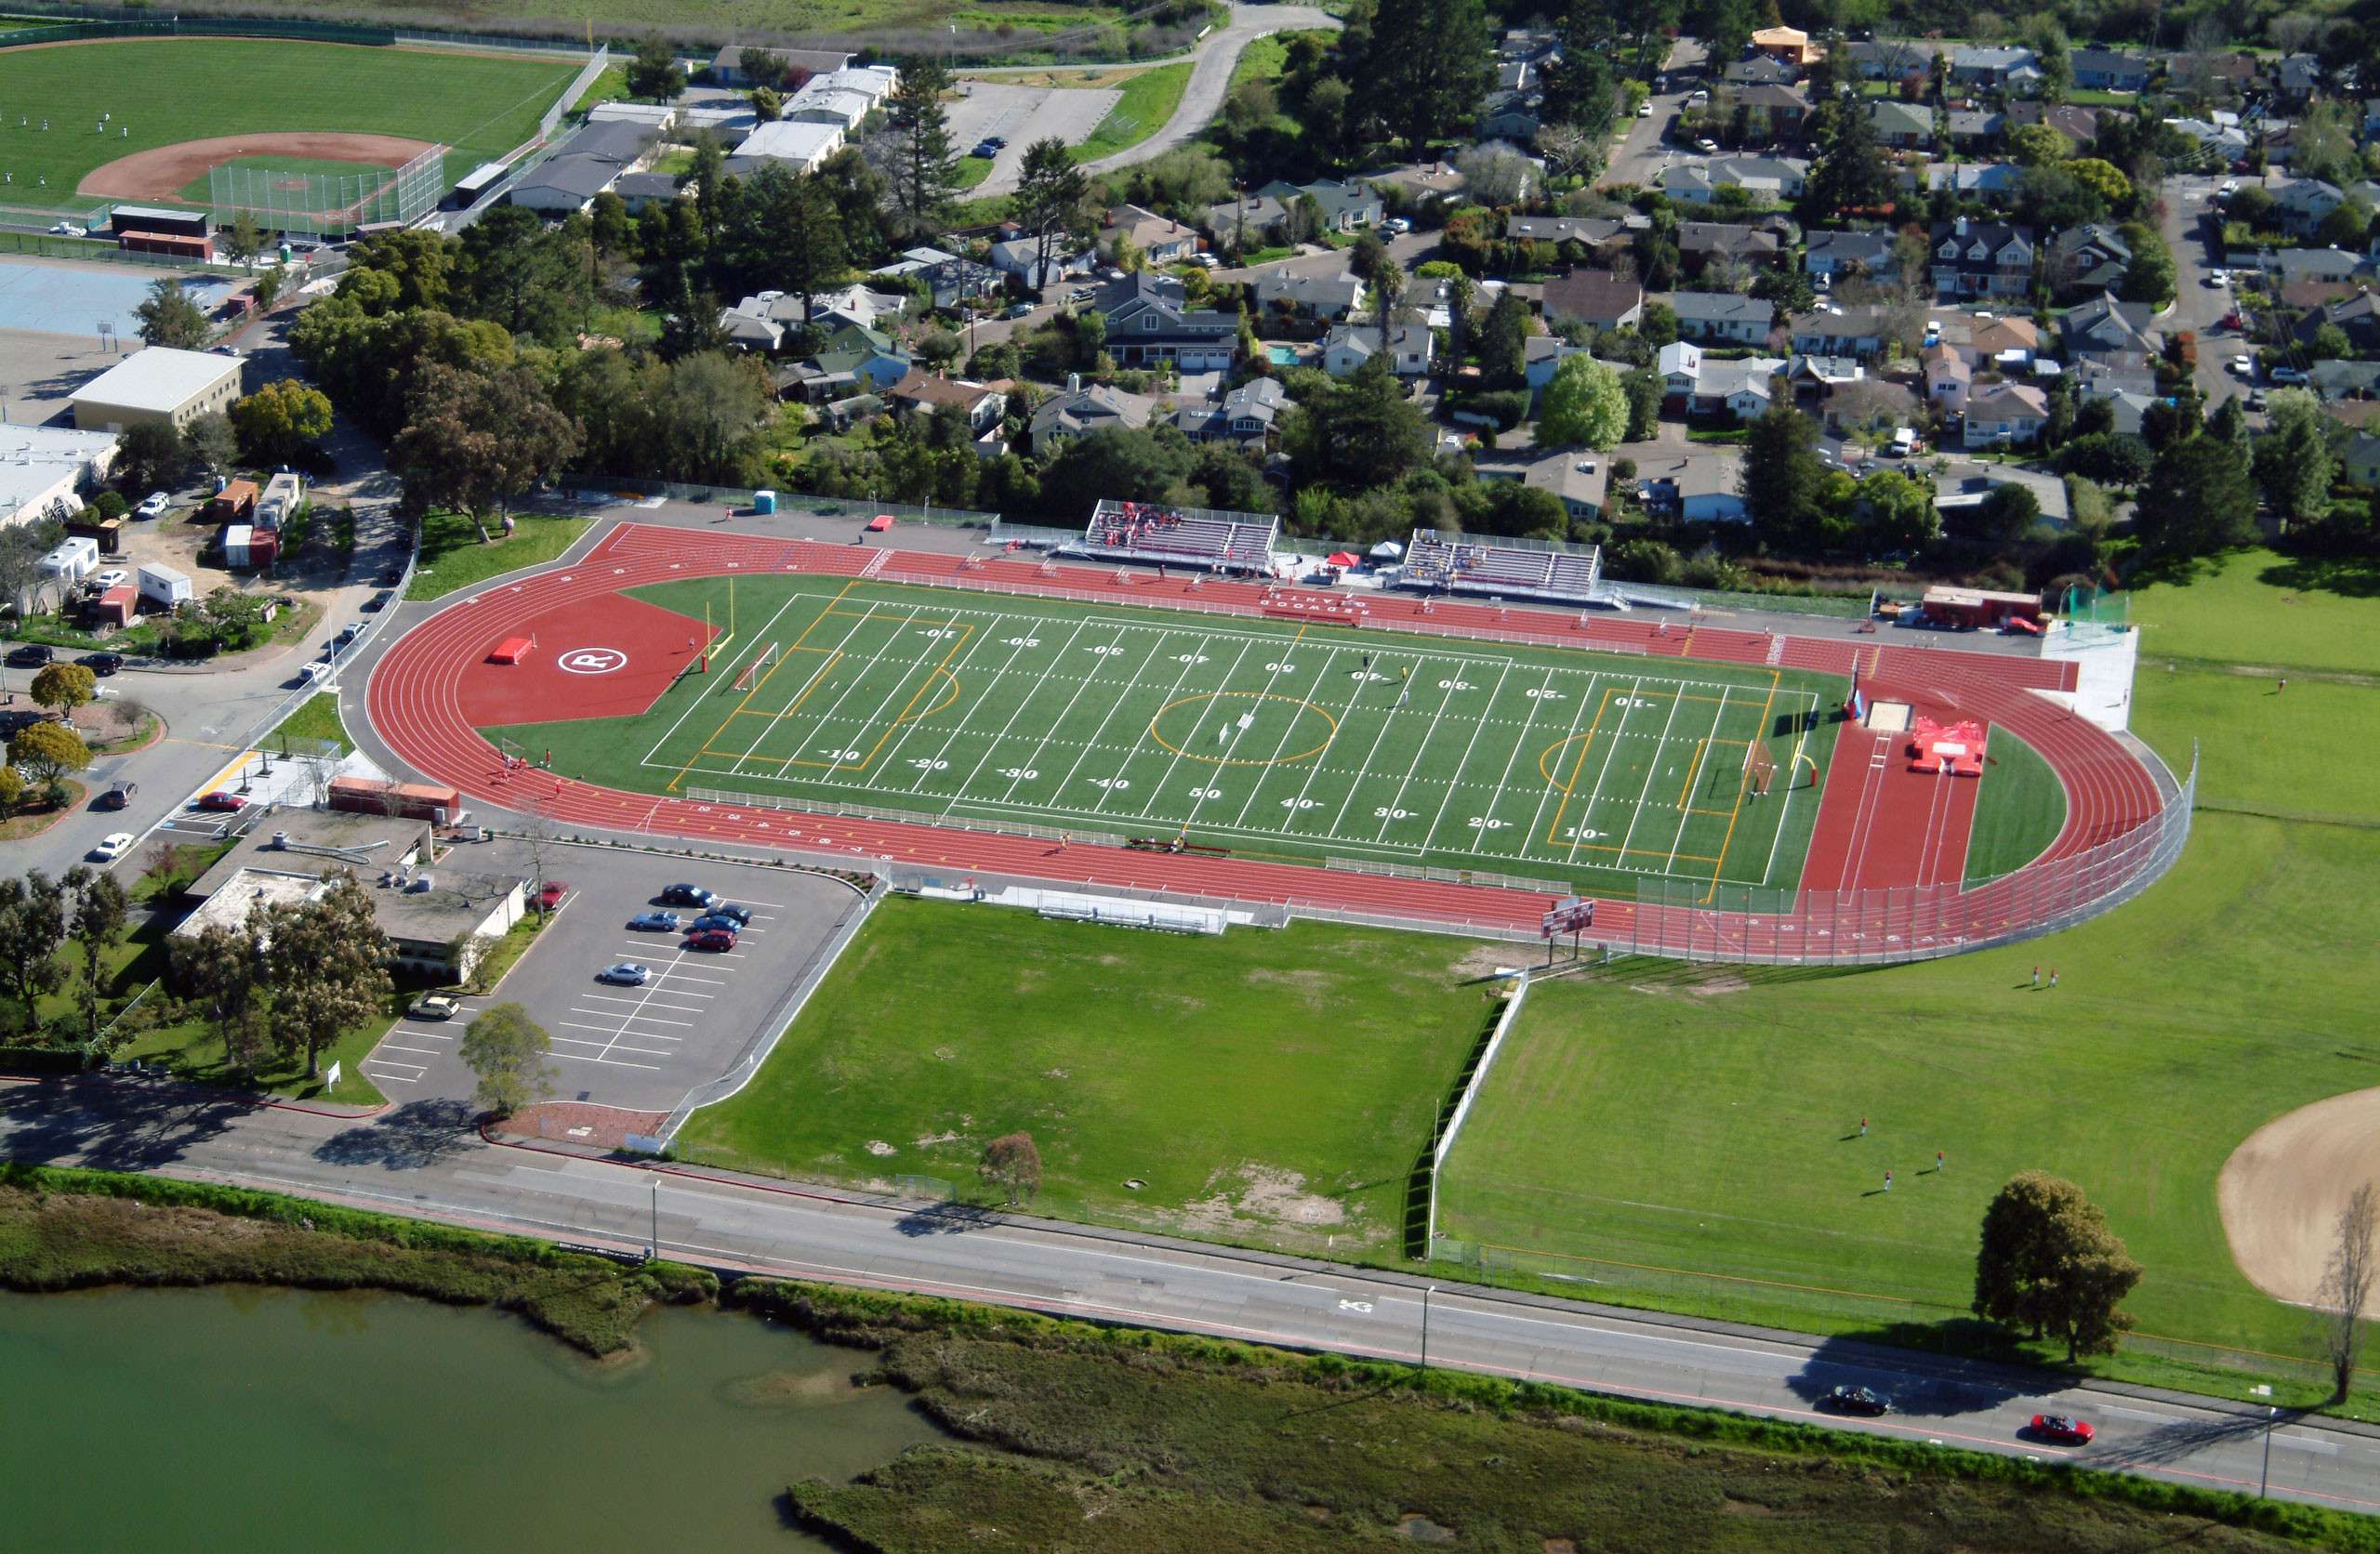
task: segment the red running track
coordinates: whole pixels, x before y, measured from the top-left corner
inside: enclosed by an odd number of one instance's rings
[[[1513,936],[1534,936],[1550,898],[1540,892],[1231,859],[1127,851],[934,824],[753,810],[627,792],[533,770],[507,773],[496,750],[476,731],[458,694],[465,670],[516,623],[615,591],[681,577],[782,571],[945,582],[971,587],[1252,615],[1344,606],[1345,597],[1273,586],[1190,580],[955,557],[623,523],[581,561],[469,595],[400,638],[373,669],[365,704],[373,728],[401,759],[484,805],[516,810],[530,797],[549,820],[588,827],[863,858],[898,866],[977,871],[1079,887],[1153,891],[1393,918]],[[1871,693],[1987,720],[2024,736],[2061,777],[2069,797],[2067,823],[2041,861],[1977,891],[1952,890],[1962,929],[1977,935],[2024,917],[2026,875],[2154,820],[2161,805],[2156,781],[2111,735],[2030,690],[2071,688],[2073,666],[2030,659],[1762,633],[1593,613],[1576,616],[1487,603],[1383,596],[1368,600],[1368,620],[1401,630],[1849,674],[1858,668]],[[1641,923],[1633,902],[1605,902],[1596,937],[1646,949],[1717,946],[1746,956],[1818,953],[1857,941],[1876,949],[1837,901],[1805,898],[1793,913],[1776,915],[1647,908]],[[1818,833],[1841,853],[1831,877],[1839,883],[1919,885],[1922,870],[1845,869],[1860,799],[1856,784],[1832,781],[1822,801]],[[1955,879],[1964,859],[1962,823],[1955,862],[1942,844],[1915,852],[1935,877]],[[1868,827],[1897,837],[1908,819],[1897,806]],[[1900,857],[1908,848],[1878,841],[1879,857]]]

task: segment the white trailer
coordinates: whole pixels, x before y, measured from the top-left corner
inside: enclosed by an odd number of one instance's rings
[[[152,563],[139,566],[138,573],[138,586],[141,598],[163,608],[171,609],[194,598],[193,583],[189,576],[173,568],[161,564]]]

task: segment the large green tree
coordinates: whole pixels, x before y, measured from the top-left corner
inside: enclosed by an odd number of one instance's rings
[[[186,293],[179,281],[169,277],[152,281],[148,296],[134,309],[140,338],[146,345],[195,349],[205,345],[211,332],[203,309]]]
[[[1831,216],[1845,209],[1876,208],[1891,200],[1893,192],[1891,175],[1871,121],[1865,98],[1851,98],[1826,106],[1823,145],[1805,184],[1807,208],[1819,216]]]
[[[1302,480],[1316,480],[1350,490],[1395,483],[1425,459],[1429,448],[1428,425],[1383,358],[1375,354],[1348,377],[1336,383],[1289,416],[1282,438]]]
[[[271,999],[257,923],[235,925],[209,924],[195,938],[175,941],[175,965],[180,985],[204,1014],[224,1049],[227,1063],[237,1074],[253,1074],[266,1050],[266,1021]]]
[[[341,871],[320,896],[308,901],[272,903],[265,909],[262,934],[267,977],[275,993],[271,1035],[290,1054],[303,1053],[308,1078],[319,1076],[321,1053],[348,1030],[365,1024],[377,1014],[383,1020],[390,982],[386,968],[392,947],[375,917],[371,900],[350,873]]]
[[[2133,527],[2145,551],[2155,558],[2183,559],[2209,555],[2253,539],[2255,500],[2247,460],[2238,448],[2219,439],[2202,433],[2176,438],[2159,451],[2139,493]]]
[[[1431,141],[1467,133],[1476,108],[1492,82],[1493,56],[1488,20],[1481,0],[1374,0],[1362,24],[1363,46],[1349,49],[1349,85],[1365,115],[1388,126],[1415,160],[1423,157]]]
[[[294,377],[266,382],[257,392],[232,401],[227,415],[242,447],[254,464],[270,465],[285,462],[329,435],[333,422],[332,403],[326,395]]]
[[[887,177],[889,210],[900,230],[906,235],[920,236],[938,231],[957,187],[956,162],[942,96],[951,88],[947,72],[932,59],[911,59],[902,63],[899,84],[884,100],[883,161]]]
[[[2287,388],[2274,390],[2269,399],[2267,431],[2253,441],[2253,476],[2276,517],[2286,526],[2318,520],[2328,511],[2330,489],[2339,467],[2324,428],[2325,417],[2319,401],[2307,389]]]
[[[1630,399],[1617,369],[1580,351],[1562,360],[1542,393],[1537,441],[1543,447],[1584,446],[1606,451],[1618,445],[1629,429]]]
[[[1051,268],[1064,238],[1087,227],[1090,183],[1064,141],[1051,137],[1028,145],[1023,160],[1018,189],[1011,203],[1014,218],[1033,237],[1037,266],[1030,289],[1039,292],[1051,280]]]
[[[2069,1363],[2082,1355],[2110,1352],[2130,1321],[2118,1308],[2143,1272],[2098,1210],[2073,1183],[2043,1172],[2025,1172],[2012,1179],[1988,1205],[1982,1227],[1972,1310],[1983,1319],[2029,1332],[2031,1337],[2054,1337],[2065,1340]]]
[[[528,336],[549,345],[565,345],[586,324],[589,297],[592,244],[591,226],[581,214],[550,227],[526,206],[499,205],[484,213],[464,231],[456,274],[456,310],[496,323],[514,336]]]
[[[85,770],[90,764],[91,755],[83,739],[67,723],[45,720],[28,726],[19,731],[8,744],[8,757],[13,764],[22,769],[32,782],[57,789],[66,774]]]
[[[626,84],[630,97],[658,102],[671,102],[685,89],[686,76],[668,40],[657,33],[651,33],[639,42],[625,70]]]
[[[534,371],[520,363],[486,374],[434,363],[421,372],[414,391],[412,414],[391,450],[391,464],[404,476],[408,490],[425,504],[445,506],[478,516],[494,511],[537,481],[565,469],[581,446],[577,427],[550,402]]]
[[[560,1073],[546,1060],[551,1050],[550,1034],[518,1003],[503,1003],[487,1007],[469,1023],[456,1049],[460,1059],[477,1078],[474,1099],[483,1110],[501,1119],[551,1096]]]
[[[68,929],[68,898],[59,883],[36,867],[20,875],[0,872],[0,983],[17,1003],[17,1029],[31,1030],[39,1023],[37,1000],[57,989],[64,974],[57,954],[65,942]]]
[[[1785,549],[1805,548],[1819,529],[1823,516],[1827,469],[1818,457],[1818,428],[1813,420],[1788,403],[1778,402],[1748,424],[1741,488],[1755,533],[1763,542]]]
[[[72,903],[68,923],[69,936],[84,955],[81,999],[86,1034],[95,1039],[100,1032],[99,1008],[104,981],[103,968],[109,954],[122,939],[127,921],[128,897],[112,873],[78,865],[67,872],[61,882]]]

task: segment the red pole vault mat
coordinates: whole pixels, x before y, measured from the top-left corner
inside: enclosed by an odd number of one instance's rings
[[[514,624],[485,658],[466,666],[459,677],[457,694],[463,716],[476,727],[632,716],[646,712],[689,665],[696,662],[713,632],[701,621],[624,595],[609,594],[558,605]]]

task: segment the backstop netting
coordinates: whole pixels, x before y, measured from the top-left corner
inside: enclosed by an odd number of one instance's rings
[[[410,223],[436,208],[447,189],[443,167],[448,148],[436,145],[394,169],[358,164],[354,173],[332,173],[225,164],[210,168],[208,203],[218,222],[227,223],[243,212],[267,230],[342,235],[360,227],[387,223]]]
[[[2128,629],[2129,593],[2077,585],[2069,586],[2058,613],[2066,623],[2069,642],[2075,646],[2105,645]]]

